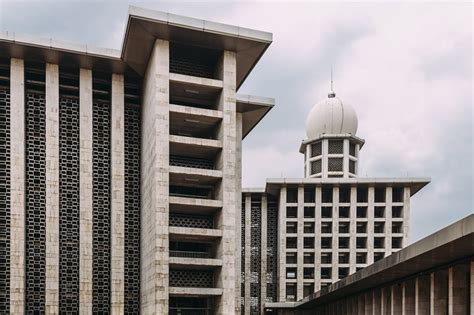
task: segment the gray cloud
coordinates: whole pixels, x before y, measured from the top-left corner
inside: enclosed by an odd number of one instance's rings
[[[297,177],[302,175],[303,162],[298,150],[300,142],[305,136],[304,125],[308,111],[316,102],[325,97],[329,88],[329,72],[332,63],[335,70],[335,86],[337,94],[355,107],[359,117],[359,136],[366,139],[361,158],[361,176],[431,176],[433,181],[413,198],[411,222],[412,240],[416,240],[468,214],[473,212],[473,173],[472,22],[472,3],[320,3],[180,2],[131,2],[144,7],[270,31],[274,33],[274,42],[239,92],[275,97],[278,104],[244,141],[243,180],[245,186],[263,186],[267,177]],[[0,0],[0,29],[120,49],[129,4],[122,1],[105,2],[14,1]]]

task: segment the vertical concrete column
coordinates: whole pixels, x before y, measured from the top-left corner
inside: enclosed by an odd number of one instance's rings
[[[474,310],[474,261],[471,261],[470,264],[470,309],[472,313]]]
[[[111,101],[111,186],[112,191],[111,210],[111,310],[112,314],[121,314],[124,310],[124,217],[124,193],[125,186],[124,179],[124,75],[112,74]]]
[[[333,282],[337,281],[338,277],[338,258],[339,250],[338,246],[339,242],[338,243],[339,235],[339,187],[334,185],[333,190],[333,196],[332,219],[333,217],[332,234],[332,275],[331,277]]]
[[[303,237],[304,231],[304,186],[299,186],[297,192],[297,281],[296,285],[297,285],[296,299],[299,300],[303,298],[303,287],[304,283],[303,274],[303,265],[304,253],[303,255],[304,247],[304,235]]]
[[[374,188],[375,187],[372,186],[368,187],[368,196],[367,219],[368,217],[367,224],[367,265],[374,263],[374,201],[375,193]]]
[[[235,304],[236,309],[235,313],[240,315],[241,311],[241,241],[241,235],[242,213],[241,209],[242,199],[242,194],[241,189],[235,190],[235,195],[237,208],[235,214],[235,224],[234,228],[235,232]],[[242,187],[242,130],[243,118],[242,113],[236,113],[236,162],[237,176],[236,174],[237,187]],[[263,214],[263,203],[262,205],[262,216]],[[266,244],[266,235],[265,237],[265,246]],[[266,297],[266,290],[265,295],[261,294]],[[266,214],[266,208],[265,209],[265,216]],[[264,206],[266,207],[266,201]],[[263,225],[263,218],[262,223]],[[263,227],[262,232],[263,234]],[[266,234],[266,227],[265,232]],[[262,240],[263,242],[263,235]]]
[[[382,309],[382,288],[372,289],[373,297],[373,301],[372,299],[374,315],[375,314],[383,314]]]
[[[46,66],[46,278],[45,301],[46,313],[51,314],[59,314],[59,69],[57,64],[51,64],[47,63]]]
[[[391,313],[391,288],[389,287],[385,287],[381,289],[381,313],[386,315],[390,315]]]
[[[343,142],[343,177],[345,178],[349,178],[349,139],[344,139]]]
[[[448,270],[448,286],[449,291],[448,308],[448,315],[461,315],[468,314],[468,303],[471,303],[468,300],[468,266],[465,264],[460,264],[452,266]]]
[[[349,256],[349,261],[350,265],[349,274],[356,272],[356,223],[357,201],[357,186],[351,186],[350,191],[351,195],[350,196],[350,227],[349,225],[350,231],[350,240],[349,249],[350,247]]]
[[[140,253],[141,273],[140,289],[141,293],[141,313],[146,314],[168,314],[169,254],[169,229],[168,225],[169,209],[169,42],[159,39],[155,41],[146,72],[144,81],[142,106],[141,151],[141,245]]]
[[[267,198],[266,194],[262,194],[261,207],[261,274],[260,279],[261,291],[260,289],[261,295],[261,299],[260,303],[261,307],[261,313],[264,314],[264,306],[267,294],[267,251]]]
[[[357,315],[365,315],[365,295],[362,293],[357,296]]]
[[[410,237],[410,199],[411,195],[410,191],[410,187],[406,187],[404,188],[403,197],[403,242],[402,246],[405,247],[409,245]]]
[[[389,256],[392,252],[392,200],[393,188],[391,187],[386,187],[385,206],[385,257]]]
[[[25,94],[24,71],[24,61],[20,59],[16,59],[12,58],[10,68],[10,161],[11,165],[10,170],[10,279],[10,312],[13,314],[24,314],[25,296]]]
[[[283,186],[280,190],[279,209],[279,226],[279,249],[278,255],[279,257],[278,272],[279,302],[286,302],[286,240],[286,200],[287,188]]]
[[[430,279],[429,275],[419,275],[415,280],[415,315],[429,315],[430,311]]]
[[[321,162],[322,168],[322,178],[328,178],[328,141],[327,139],[323,139],[321,143],[322,147],[322,158]]]
[[[235,300],[235,273],[236,269],[235,262],[235,216],[237,211],[240,211],[240,205],[236,205],[236,192],[241,192],[240,181],[240,172],[236,158],[237,140],[236,113],[236,53],[231,51],[224,51],[222,59],[222,70],[223,88],[221,93],[220,108],[223,112],[222,131],[222,140],[223,146],[221,156],[221,162],[223,175],[221,183],[221,187],[219,196],[223,202],[223,206],[219,226],[222,231],[222,237],[217,250],[218,257],[222,258],[223,264],[217,278],[217,286],[222,288],[222,296],[216,306],[217,313],[234,313],[236,309]]]
[[[315,292],[319,291],[321,287],[321,279],[320,275],[321,261],[321,217],[322,199],[321,186],[316,186],[315,191],[315,257],[314,263],[315,267],[314,290]]]
[[[250,272],[251,256],[251,195],[249,194],[245,196],[245,228],[244,226],[245,232],[245,259],[244,263],[245,267],[245,282],[244,295],[245,311],[244,309],[245,314],[250,314],[250,292],[251,270]]]
[[[407,315],[414,314],[415,312],[415,281],[412,279],[410,279],[403,282],[402,289],[402,313],[403,315]]]
[[[441,270],[438,270],[430,274],[430,315],[441,315],[446,314],[446,311],[448,303],[448,271],[445,269]]]
[[[367,291],[365,294],[365,315],[374,315],[377,313],[374,313],[373,296],[373,291]]]
[[[79,97],[80,101],[80,261],[79,265],[80,281],[80,314],[92,314],[92,281],[93,259],[92,243],[93,237],[93,213],[92,206],[93,202],[92,198],[93,192],[93,165],[92,156],[93,130],[92,123],[93,119],[92,102],[92,71],[87,69],[80,69]]]
[[[391,286],[391,315],[401,315],[402,313],[402,286],[399,284],[395,284]]]
[[[357,159],[355,165],[355,174],[358,175],[359,163],[360,157],[359,159],[360,145],[358,144],[356,144],[355,148],[355,152]]]

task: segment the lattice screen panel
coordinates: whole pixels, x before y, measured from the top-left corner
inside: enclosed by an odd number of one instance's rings
[[[70,98],[61,98],[59,112],[59,207],[59,248],[59,303],[60,313],[79,313],[79,286],[80,224],[79,176],[80,170],[79,149],[80,151],[79,114],[79,100]]]
[[[125,305],[124,310],[124,314],[139,314],[140,300],[140,108],[136,106],[125,106],[125,121],[124,126],[125,132],[124,136],[125,152],[125,214],[124,231],[125,245],[124,278],[124,301]]]
[[[209,229],[213,229],[214,227],[213,217],[210,215],[198,215],[188,214],[174,213],[170,213],[169,220],[169,225],[172,226],[181,227],[198,228]]]
[[[328,147],[328,153],[331,154],[342,154],[343,152],[343,141],[341,140],[329,140]]]
[[[250,307],[252,313],[259,314],[260,312],[260,307],[261,287],[260,283],[261,267],[261,195],[257,195],[252,198],[251,205],[251,240],[250,248],[251,246],[250,269],[250,293],[251,301]]]
[[[211,160],[199,158],[195,158],[183,156],[174,155],[170,155],[170,166],[174,166],[187,167],[203,169],[214,169],[214,162]]]
[[[311,174],[316,174],[321,173],[322,169],[322,162],[320,158],[319,160],[313,161],[311,163]]]
[[[45,313],[45,245],[46,241],[45,232],[46,223],[45,219],[46,215],[46,211],[45,207],[46,201],[46,135],[45,131],[46,117],[45,98],[44,94],[34,93],[27,93],[26,98],[26,191],[26,258],[26,283],[29,284],[25,287],[26,307],[26,313]]]
[[[318,156],[322,154],[322,142],[317,142],[312,144],[311,145],[311,157],[313,157]]]
[[[181,45],[172,43],[170,46],[170,72],[194,76],[209,78],[213,78],[216,63],[218,56],[217,51],[213,50]]]
[[[169,287],[195,287],[212,288],[214,285],[214,280],[213,271],[205,270],[170,270],[169,281]]]
[[[328,161],[328,171],[343,171],[343,159],[341,158],[329,158]]]
[[[110,226],[110,142],[110,104],[106,102],[94,102],[93,105],[93,313],[109,314],[110,294],[110,239],[111,235]]]
[[[10,94],[9,90],[4,89],[0,91],[0,313],[8,314],[10,303]]]
[[[269,197],[267,203],[267,276],[267,291],[266,302],[277,302],[277,277],[278,255],[278,205],[276,200]]]

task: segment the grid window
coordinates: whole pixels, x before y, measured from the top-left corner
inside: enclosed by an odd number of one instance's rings
[[[314,230],[315,224],[314,222],[305,222],[304,225],[304,233],[314,233],[315,229]]]
[[[343,170],[343,159],[341,158],[328,158],[328,171],[333,172],[342,172]]]
[[[393,223],[392,224],[392,233],[402,233],[403,231],[403,223],[401,222],[395,222]]]
[[[314,262],[314,253],[304,253],[303,259],[303,263],[306,264],[313,264]]]
[[[367,218],[367,207],[357,207],[357,212],[356,214],[357,218]]]
[[[349,238],[347,237],[340,237],[338,241],[338,245],[339,249],[348,249],[349,247]]]
[[[357,202],[367,202],[368,200],[368,188],[366,187],[357,187]]]
[[[356,240],[356,248],[359,249],[363,249],[367,248],[367,238],[365,237],[357,237]]]
[[[367,222],[357,222],[356,225],[356,232],[359,233],[367,233]]]
[[[342,154],[343,152],[343,141],[339,140],[329,140],[328,143],[328,153],[331,154]]]
[[[352,160],[349,160],[349,172],[352,174],[356,174],[356,161]]]
[[[348,276],[349,274],[349,268],[345,267],[340,267],[338,271],[338,275],[339,279],[342,279]]]
[[[349,218],[350,216],[350,207],[339,207],[339,218]]]
[[[293,187],[289,187],[288,189],[287,187],[287,203],[297,203],[298,196],[298,192],[297,188]]]
[[[374,210],[374,217],[377,218],[384,218],[385,216],[385,207],[375,207]]]
[[[332,233],[332,222],[322,222],[321,225],[321,233]]]
[[[296,279],[297,272],[297,268],[290,267],[292,268],[286,268],[286,279]]]
[[[332,262],[332,253],[321,253],[321,263],[324,264],[331,264]]]
[[[333,200],[333,190],[332,186],[327,186],[327,185],[322,187],[322,202],[325,203],[331,203]]]
[[[339,189],[339,202],[345,203],[349,203],[351,198],[351,187],[349,186],[341,186]]]
[[[324,218],[332,218],[332,207],[322,207],[321,210],[321,217]]]
[[[286,287],[286,300],[289,301],[295,301],[296,299],[296,285],[294,284],[287,284]]]
[[[311,145],[311,157],[320,156],[322,153],[322,142],[316,142],[312,144]]]
[[[392,201],[395,202],[403,202],[403,187],[393,187],[392,190]]]
[[[312,267],[306,267],[304,268],[303,269],[303,278],[306,279],[314,279],[314,268]]]
[[[356,263],[359,264],[366,264],[367,262],[367,253],[357,253],[356,256]]]
[[[326,249],[331,249],[332,247],[332,238],[330,237],[322,237],[321,240],[321,248]]]
[[[305,237],[303,240],[303,244],[304,248],[313,249],[314,249],[314,238],[312,237]]]
[[[400,237],[393,237],[392,240],[392,248],[397,249],[403,248],[402,247],[402,238]]]
[[[305,187],[304,190],[304,202],[307,203],[314,203],[315,201],[315,188],[313,187]]]
[[[286,264],[296,264],[297,262],[297,254],[295,253],[287,253],[286,256]]]
[[[385,202],[385,187],[375,187],[375,202]]]
[[[349,262],[349,253],[339,253],[338,256],[338,260],[339,264],[348,264]]]
[[[297,222],[287,222],[286,225],[286,233],[290,234],[294,233],[297,233]]]
[[[319,160],[313,161],[311,163],[311,174],[313,175],[318,174],[322,172],[322,163],[320,158]]]
[[[374,253],[374,262],[378,261],[384,258],[384,253]]]
[[[297,218],[297,207],[287,207],[287,213],[286,217],[289,218]]]
[[[356,144],[354,143],[350,143],[349,148],[349,154],[354,157],[356,157]]]
[[[314,283],[309,283],[311,284],[304,284],[303,291],[303,296],[306,297],[312,294],[313,292],[314,294]]]
[[[374,225],[374,233],[384,233],[385,231],[385,222],[375,222]]]
[[[296,249],[297,247],[297,238],[295,237],[289,237],[287,238],[286,247],[288,249]]]
[[[374,240],[374,248],[379,249],[381,249],[385,247],[384,245],[385,241],[385,238],[383,237],[375,237]]]
[[[396,207],[392,207],[392,218],[402,218],[403,214],[403,207],[401,206],[394,206]]]
[[[332,269],[333,268],[327,267],[322,267],[321,270],[321,279],[331,279]]]
[[[314,218],[315,212],[315,207],[304,207],[304,218]]]
[[[340,222],[339,225],[339,233],[342,234],[349,233],[349,222]]]

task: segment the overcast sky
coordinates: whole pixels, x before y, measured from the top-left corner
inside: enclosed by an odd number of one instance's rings
[[[277,105],[243,142],[243,182],[245,187],[264,187],[266,178],[285,177],[301,177],[303,173],[303,157],[298,151],[301,140],[305,138],[304,126],[307,114],[313,105],[328,95],[331,64],[334,69],[335,90],[338,96],[355,108],[359,119],[358,136],[367,140],[360,157],[360,177],[400,177],[411,176],[431,177],[432,182],[413,197],[411,211],[411,240],[415,241],[473,212],[473,12],[472,3],[395,3],[259,2],[212,2],[112,1],[108,2],[76,1],[0,1],[0,29],[44,37],[120,49],[126,21],[128,4],[272,32],[275,40],[238,93],[275,97]]]

